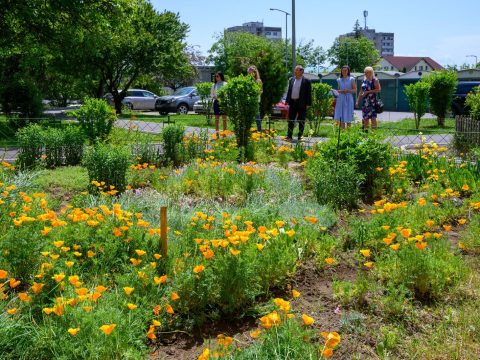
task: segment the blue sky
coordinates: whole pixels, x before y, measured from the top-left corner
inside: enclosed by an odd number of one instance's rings
[[[476,55],[480,63],[480,0],[460,0],[452,1],[430,0],[406,0],[402,2],[374,0],[365,1],[353,0],[330,1],[314,0],[295,0],[297,45],[301,39],[305,41],[312,39],[315,45],[328,49],[338,35],[352,31],[355,21],[358,19],[362,28],[364,24],[363,11],[368,10],[367,27],[378,32],[395,32],[395,56],[429,56],[442,65],[474,64],[476,59],[465,55]],[[168,10],[179,14],[182,21],[191,27],[186,42],[191,45],[197,45],[205,55],[215,41],[215,35],[221,34],[224,28],[252,21],[263,21],[265,26],[285,27],[285,14],[277,11],[270,11],[269,8],[277,8],[291,13],[292,0],[199,0],[150,0],[158,11]],[[291,38],[291,16],[288,16],[288,37]]]

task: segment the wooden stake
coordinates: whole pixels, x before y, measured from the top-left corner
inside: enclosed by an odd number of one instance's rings
[[[167,256],[167,208],[166,206],[162,206],[160,210],[160,218],[161,238],[161,248],[162,256],[165,257]]]

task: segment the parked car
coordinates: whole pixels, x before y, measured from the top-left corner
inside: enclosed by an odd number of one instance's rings
[[[185,87],[176,90],[172,95],[164,96],[157,99],[155,105],[155,110],[159,111],[160,114],[165,115],[170,112],[174,112],[182,114],[187,114],[188,112],[193,110],[193,106],[200,98],[197,91],[196,87]]]
[[[206,112],[207,112],[205,108],[204,103],[202,100],[199,100],[195,102],[193,106],[193,111],[197,114],[206,114]],[[213,114],[213,107],[210,109],[210,113]],[[213,106],[213,100],[210,100],[210,104]]]
[[[279,118],[286,119],[288,119],[288,115],[289,107],[287,103],[286,105],[286,96],[283,96],[281,100],[276,104],[273,106],[272,111],[272,116]],[[328,114],[326,115],[334,117],[333,116],[334,112],[336,103],[336,98],[338,97],[338,93],[335,89],[331,89],[329,92],[329,96],[333,97],[332,107]]]
[[[125,98],[122,100],[122,104],[128,109],[133,110],[155,110],[155,103],[159,96],[149,91],[141,89],[128,89]],[[105,94],[105,98],[110,105],[113,105],[113,97],[110,93],[106,95]]]
[[[459,115],[463,115],[467,114],[469,110],[465,106],[465,100],[467,95],[472,91],[474,87],[480,86],[480,81],[459,81],[455,92],[452,96],[452,104],[451,108],[454,116]]]

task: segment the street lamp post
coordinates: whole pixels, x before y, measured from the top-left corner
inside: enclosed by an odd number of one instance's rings
[[[293,74],[295,73],[296,61],[296,38],[295,19],[295,0],[292,0],[292,62]]]
[[[478,63],[477,59],[478,59],[476,55],[466,55],[466,57],[474,57],[475,59],[475,69],[477,67],[477,63]]]
[[[281,12],[285,14],[285,65],[288,71],[288,28],[288,15],[290,15],[291,14],[283,10],[275,8],[270,8],[271,11],[277,11]]]

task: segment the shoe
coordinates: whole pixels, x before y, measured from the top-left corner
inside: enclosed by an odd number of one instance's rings
[[[293,139],[292,138],[287,136],[288,137],[284,137],[283,140],[287,142],[291,142],[289,143],[293,142]]]

